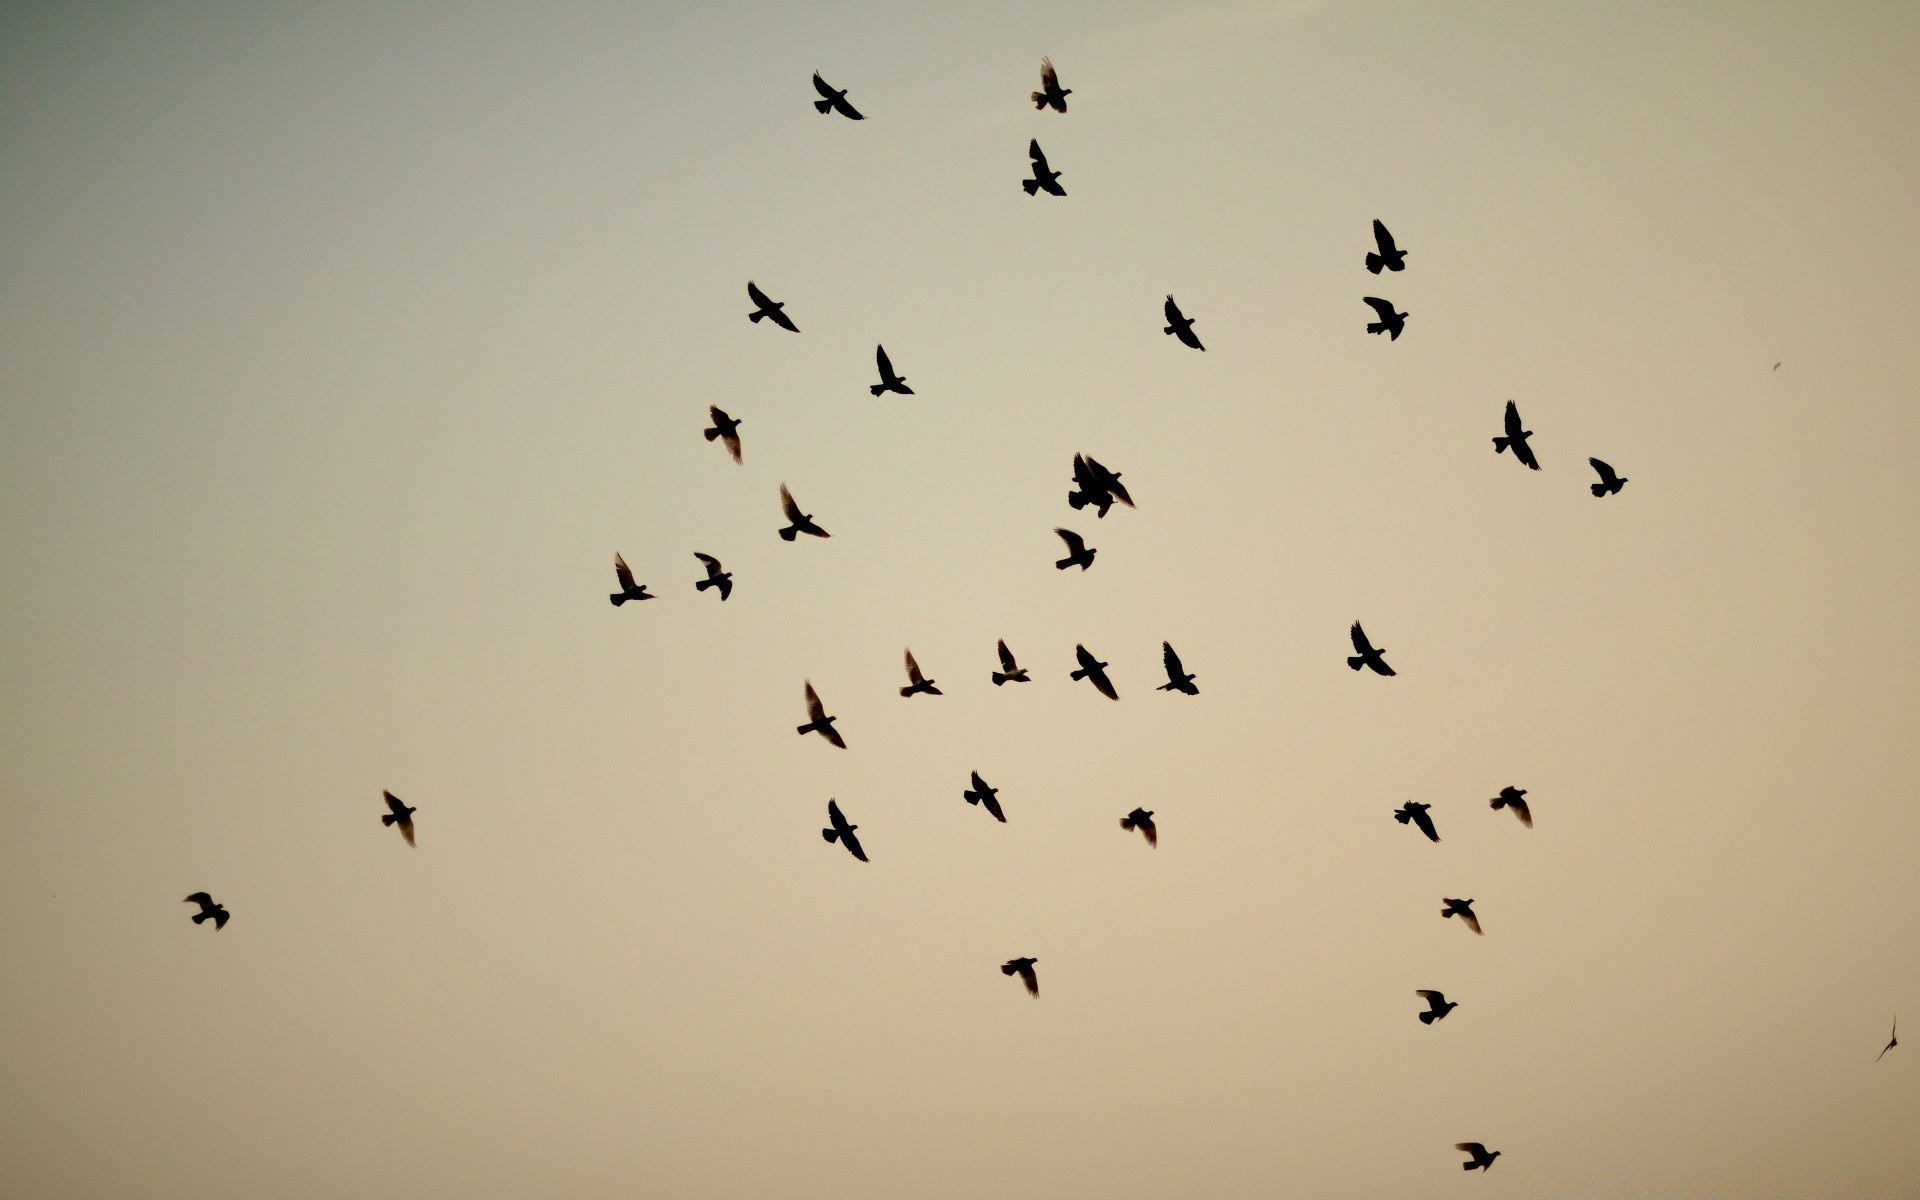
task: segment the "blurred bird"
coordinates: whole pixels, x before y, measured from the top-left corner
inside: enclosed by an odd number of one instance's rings
[[[718,439],[722,440],[736,464],[741,462],[741,445],[738,433],[739,420],[731,417],[718,407],[710,406],[709,411],[714,424],[703,431],[705,439],[711,441]]]
[[[1384,660],[1384,650],[1374,648],[1370,643],[1360,623],[1356,621],[1351,627],[1350,637],[1357,654],[1346,659],[1349,668],[1357,672],[1364,666],[1383,676],[1393,676],[1397,673]]]
[[[1037,111],[1051,107],[1062,114],[1068,110],[1065,98],[1073,89],[1060,89],[1056,72],[1049,58],[1043,58],[1041,68],[1042,90],[1030,94]]]
[[[384,800],[390,811],[382,815],[381,820],[384,826],[397,826],[406,842],[410,847],[415,845],[415,833],[412,815],[418,808],[407,806],[390,792],[383,791]]]
[[[732,574],[722,570],[722,566],[717,558],[700,552],[694,552],[694,556],[706,566],[707,578],[696,581],[696,591],[703,591],[709,588],[717,588],[722,602],[729,598],[732,585]]]
[[[1777,371],[1782,364],[1779,360],[1773,365],[1772,370]]]
[[[1500,1156],[1501,1151],[1487,1151],[1483,1144],[1474,1142],[1456,1144],[1456,1149],[1471,1155],[1471,1160],[1462,1164],[1463,1170],[1472,1170],[1476,1168],[1483,1170],[1490,1168],[1494,1159]]]
[[[206,891],[198,891],[184,898],[184,902],[197,904],[201,910],[191,917],[196,926],[210,919],[214,921],[216,930],[222,929],[229,918],[229,913],[223,905],[215,903]]]
[[[1363,297],[1364,302],[1375,310],[1378,320],[1368,323],[1366,330],[1369,334],[1388,333],[1390,340],[1395,340],[1403,330],[1408,313],[1395,311],[1391,302],[1377,297]]]
[[[910,697],[915,694],[943,695],[934,682],[925,678],[910,649],[905,652],[905,664],[910,684],[900,689],[901,697]]]
[[[1434,1022],[1443,1018],[1453,1009],[1458,1007],[1457,1003],[1447,1001],[1441,991],[1422,989],[1415,993],[1426,1000],[1430,1010],[1417,1015],[1422,1024],[1430,1025]]]
[[[1441,914],[1445,919],[1458,915],[1475,934],[1482,934],[1482,929],[1478,919],[1472,908],[1473,899],[1469,898],[1464,900],[1443,897],[1444,908]]]
[[[1526,790],[1509,786],[1504,788],[1490,803],[1494,811],[1505,807],[1510,808],[1525,827],[1531,828],[1533,823],[1528,805],[1524,798]]]
[[[971,788],[962,794],[967,803],[982,805],[998,822],[1005,823],[1006,819],[997,798],[997,790],[986,784],[976,770],[971,775]]]
[[[1495,437],[1493,441],[1497,454],[1511,448],[1515,458],[1532,470],[1540,469],[1528,442],[1533,432],[1524,429],[1514,401],[1509,400],[1506,405],[1504,419],[1505,436]]]
[[[887,391],[905,395],[914,395],[913,389],[907,387],[904,377],[896,375],[883,345],[878,345],[876,355],[881,382],[875,385],[870,385],[870,393],[876,397]]]
[[[782,506],[789,524],[777,532],[784,541],[793,542],[799,533],[805,533],[822,538],[830,538],[830,534],[815,523],[811,515],[802,513],[791,495],[787,486],[783,483],[780,490]]]
[[[856,825],[849,824],[834,800],[830,799],[828,810],[830,827],[821,831],[824,840],[830,844],[837,840],[859,861],[868,862],[869,860],[855,834]]]
[[[806,703],[810,718],[809,722],[797,727],[797,732],[803,736],[810,732],[817,732],[836,747],[846,748],[846,744],[839,733],[834,727],[837,717],[826,715],[821,701],[809,680],[805,687]]]
[[[1163,664],[1168,676],[1168,683],[1159,686],[1154,690],[1177,691],[1190,695],[1199,695],[1193,674],[1185,673],[1180,658],[1168,642],[1163,642]]]
[[[1599,459],[1590,457],[1589,461],[1600,477],[1600,482],[1590,485],[1593,495],[1598,498],[1610,494],[1618,493],[1629,479],[1618,476],[1614,469],[1607,463]]]
[[[1882,1058],[1887,1051],[1897,1046],[1897,1014],[1892,1027],[1892,1035],[1889,1042],[1882,1050],[1875,1060],[1877,1062]]]
[[[632,573],[621,555],[617,551],[615,561],[616,578],[623,591],[609,595],[611,602],[616,608],[629,600],[643,600],[657,598],[647,591],[645,585],[637,584]]]
[[[1428,813],[1431,806],[1425,803],[1409,801],[1393,813],[1395,819],[1402,824],[1411,822],[1433,842],[1438,842],[1440,838]]]
[[[1035,195],[1040,190],[1044,190],[1053,195],[1065,197],[1066,193],[1059,183],[1060,172],[1050,170],[1046,159],[1036,140],[1031,140],[1029,153],[1032,161],[1033,176],[1022,182],[1022,187],[1029,196]]]
[[[1184,316],[1172,296],[1168,295],[1165,300],[1164,314],[1168,324],[1163,331],[1167,335],[1176,336],[1179,341],[1192,348],[1204,351],[1204,347],[1193,330],[1193,320]]]
[[[1007,682],[1031,682],[1027,671],[1017,665],[1014,657],[1003,640],[999,640],[997,644],[998,657],[1001,665],[1001,671],[992,673],[992,681],[997,687]]]
[[[1031,996],[1037,997],[1039,992],[1037,978],[1033,968],[1037,962],[1037,958],[1023,957],[1010,960],[1001,967],[1002,973],[1011,976],[1018,973]]]
[[[1056,562],[1056,568],[1062,570],[1078,564],[1084,572],[1094,560],[1097,550],[1087,548],[1083,539],[1075,532],[1062,528],[1053,530],[1065,543],[1069,552],[1067,557]]]
[[[1106,663],[1097,661],[1082,645],[1076,645],[1076,656],[1081,668],[1072,672],[1070,677],[1076,680],[1084,678],[1090,682],[1104,695],[1116,701],[1118,697],[1113,685],[1105,673]]]
[[[1120,827],[1124,830],[1138,829],[1143,835],[1150,847],[1157,847],[1157,828],[1152,819],[1153,811],[1136,808],[1119,821]]]
[[[1377,253],[1368,253],[1364,261],[1370,273],[1379,274],[1383,268],[1395,272],[1404,271],[1406,252],[1396,248],[1394,239],[1382,222],[1375,218],[1372,224],[1373,233],[1376,241]]]
[[[846,100],[847,93],[845,89],[836,90],[826,83],[817,70],[812,77],[813,86],[823,98],[812,103],[819,113],[824,115],[830,111],[837,111],[851,120],[863,120],[864,116]]]
[[[749,295],[757,307],[757,311],[749,314],[750,321],[756,323],[764,319],[771,319],[776,325],[793,332],[799,332],[798,328],[784,312],[784,302],[774,302],[760,290],[754,282],[749,281],[748,287]]]

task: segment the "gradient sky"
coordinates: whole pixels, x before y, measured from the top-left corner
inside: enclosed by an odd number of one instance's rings
[[[5,5],[0,17],[0,963],[0,1195],[26,1197],[1379,1197],[1920,1195],[1920,803],[1916,803],[1920,408],[1909,354],[1920,309],[1920,9],[1913,5],[1324,3]],[[1063,502],[1076,451],[1123,471],[1139,506],[1098,521]],[[1537,474],[1491,451],[1509,397],[1536,432]],[[839,717],[849,750],[794,735],[808,678]],[[1067,679],[1076,641],[1112,663],[1118,705]],[[1401,674],[1348,672],[1346,626],[1361,619]],[[820,841],[829,796],[860,824],[869,866]],[[711,403],[744,418],[745,465],[699,437]],[[778,541],[783,480],[834,538]],[[1376,216],[1410,252],[1404,275],[1363,271]],[[1021,194],[1033,136],[1062,173],[1066,199]],[[1163,638],[1199,677],[1199,698],[1154,693]],[[1044,53],[1074,92],[1064,117],[1027,104]],[[798,336],[746,321],[748,278],[788,305]],[[419,807],[417,851],[378,824],[383,787]],[[813,112],[816,68],[868,114],[861,124]],[[204,887],[234,913],[225,931],[194,927],[179,897]],[[661,598],[609,607],[616,549]],[[1397,343],[1364,334],[1371,293],[1412,314]],[[1100,549],[1091,572],[1055,572],[1060,523]],[[699,549],[735,571],[733,600],[693,593]],[[1205,355],[1160,334],[1167,292],[1197,321]],[[1004,827],[959,798],[973,768],[1002,790]],[[880,341],[918,395],[869,397]],[[988,684],[998,637],[1034,672],[1026,688]],[[907,645],[947,695],[900,700]],[[1438,846],[1390,819],[1409,798],[1433,804]],[[1535,829],[1486,805],[1505,784],[1529,788]],[[1437,917],[1445,895],[1477,899],[1484,938]],[[1015,954],[1040,958],[1037,1003],[996,968]],[[1115,825],[1136,804],[1158,812],[1158,851]],[[1461,1008],[1423,1028],[1415,988],[1442,988]],[[1486,1176],[1459,1170],[1463,1139],[1504,1151]],[[1632,480],[1596,502],[1589,454]],[[1873,1063],[1897,1011],[1915,1042]]]

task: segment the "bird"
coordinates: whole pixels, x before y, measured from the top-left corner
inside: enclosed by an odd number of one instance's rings
[[[622,588],[621,592],[610,594],[610,602],[617,607],[629,600],[643,600],[657,598],[647,591],[644,584],[636,584],[632,572],[618,551],[615,558],[615,567],[617,580]]]
[[[757,323],[763,319],[771,319],[775,325],[796,333],[800,332],[797,326],[784,312],[785,303],[773,301],[750,280],[748,286],[749,296],[757,306],[757,310],[749,315],[750,322]]]
[[[1002,973],[1009,976],[1019,974],[1030,995],[1037,998],[1039,991],[1036,975],[1033,968],[1038,959],[1029,957],[1023,957],[1010,960],[1001,966]]]
[[[1514,401],[1509,400],[1506,405],[1504,419],[1505,436],[1492,438],[1497,454],[1511,448],[1515,458],[1530,469],[1539,470],[1539,465],[1528,442],[1533,432],[1524,429]]]
[[[813,102],[816,109],[822,116],[831,111],[837,111],[851,120],[864,120],[864,116],[847,101],[845,89],[836,90],[826,83],[817,70],[812,77],[813,86],[823,99]]]
[[[826,715],[821,700],[809,680],[805,687],[806,702],[810,718],[809,722],[797,727],[797,732],[802,735],[812,732],[817,732],[836,747],[846,748],[846,744],[838,731],[834,727],[837,717]]]
[[[1068,493],[1069,505],[1077,510],[1091,504],[1097,507],[1097,516],[1103,519],[1116,500],[1088,466],[1084,455],[1076,454],[1074,461],[1074,489]]]
[[[1070,677],[1076,680],[1085,678],[1098,690],[1110,699],[1118,700],[1117,693],[1105,672],[1106,663],[1097,661],[1083,646],[1076,644],[1076,656],[1081,668],[1072,672]]]
[[[1618,475],[1609,464],[1599,459],[1590,457],[1589,461],[1600,477],[1600,482],[1590,485],[1592,493],[1596,498],[1618,493],[1629,480]]]
[[[1069,552],[1067,557],[1055,562],[1057,569],[1064,570],[1077,564],[1084,571],[1091,565],[1098,551],[1087,547],[1082,537],[1073,531],[1058,527],[1054,531],[1065,543]]]
[[[1487,1151],[1483,1144],[1474,1142],[1456,1144],[1456,1150],[1468,1153],[1471,1157],[1470,1161],[1462,1164],[1463,1170],[1472,1170],[1476,1168],[1483,1170],[1489,1169],[1495,1158],[1500,1157],[1501,1151]]]
[[[1163,331],[1167,335],[1175,336],[1182,343],[1192,348],[1203,351],[1205,347],[1193,331],[1193,319],[1185,317],[1172,296],[1167,294],[1164,305],[1164,314],[1168,324]]]
[[[830,798],[828,809],[830,827],[822,830],[823,839],[830,844],[838,840],[858,861],[870,862],[854,832],[859,827],[848,823],[834,800]]]
[[[1464,900],[1443,897],[1444,908],[1441,914],[1444,918],[1459,916],[1474,933],[1479,934],[1483,932],[1479,921],[1472,908],[1473,899],[1469,898]]]
[[[1885,1046],[1876,1058],[1875,1062],[1879,1061],[1887,1051],[1897,1046],[1897,1014],[1893,1022],[1892,1033],[1889,1043]]]
[[[1351,669],[1357,672],[1364,666],[1369,667],[1378,674],[1384,676],[1394,676],[1397,672],[1384,661],[1384,649],[1376,649],[1370,643],[1360,623],[1356,621],[1351,627],[1350,636],[1353,645],[1358,654],[1347,658],[1347,663]]]
[[[717,588],[722,602],[729,598],[732,586],[732,574],[723,570],[720,561],[711,555],[694,551],[694,556],[706,566],[707,578],[695,582],[696,591],[703,591],[709,588]]]
[[[1420,802],[1409,801],[1394,812],[1394,818],[1403,825],[1411,822],[1433,842],[1438,842],[1440,838],[1428,813],[1431,806]]]
[[[1429,1011],[1419,1013],[1418,1018],[1422,1024],[1430,1025],[1443,1018],[1453,1009],[1458,1007],[1457,1003],[1447,1001],[1441,991],[1423,989],[1416,991],[1416,994],[1426,1000],[1429,1006]]]
[[[1526,790],[1509,786],[1504,788],[1490,803],[1493,809],[1498,810],[1503,807],[1510,808],[1525,827],[1531,828],[1533,823],[1528,805],[1524,798]]]
[[[201,910],[191,917],[196,926],[211,918],[214,922],[217,930],[223,927],[230,917],[227,909],[222,905],[215,903],[206,891],[198,891],[184,898],[184,902],[197,904]]]
[[[997,687],[1007,682],[1031,682],[1026,669],[1019,667],[1014,657],[1003,640],[999,640],[997,644],[998,655],[1002,670],[992,673],[992,681]]]
[[[780,489],[782,506],[789,524],[777,532],[784,541],[793,542],[799,533],[805,533],[822,538],[829,538],[830,534],[815,523],[811,515],[802,513],[793,499],[787,486],[783,483]]]
[[[1772,368],[1773,371],[1777,371],[1783,363],[1779,361],[1776,361]]]
[[[389,791],[383,791],[384,800],[390,811],[381,817],[383,826],[397,826],[409,847],[415,846],[415,834],[412,815],[418,809],[406,805]]]
[[[876,397],[887,391],[905,395],[914,395],[913,390],[906,385],[905,378],[895,373],[882,344],[877,349],[877,362],[881,382],[875,385],[870,385],[870,393]]]
[[[1022,187],[1029,196],[1036,195],[1039,190],[1044,190],[1053,195],[1065,197],[1066,193],[1059,183],[1060,173],[1050,169],[1044,154],[1035,139],[1030,141],[1030,157],[1032,161],[1033,177],[1022,181]]]
[[[1168,676],[1168,683],[1159,686],[1154,690],[1176,691],[1189,695],[1198,695],[1199,691],[1195,683],[1195,677],[1185,671],[1178,655],[1168,642],[1163,642],[1163,664]]]
[[[717,407],[710,405],[709,410],[713,425],[702,432],[706,440],[711,441],[718,439],[722,441],[736,463],[742,462],[740,439],[738,433],[740,422]]]
[[[1153,811],[1136,808],[1119,821],[1120,827],[1124,830],[1138,829],[1143,835],[1150,847],[1157,847],[1157,828],[1152,819]]]
[[[1088,477],[1093,485],[1103,490],[1115,500],[1131,508],[1136,507],[1126,487],[1120,482],[1121,474],[1110,470],[1089,455],[1081,456],[1088,473]]]
[[[997,798],[997,790],[985,783],[978,772],[971,772],[971,788],[962,794],[967,803],[982,805],[998,822],[1005,823],[1006,819]]]
[[[900,689],[901,697],[910,697],[915,694],[942,695],[941,691],[934,682],[925,678],[910,649],[905,652],[905,664],[910,684]]]
[[[1391,234],[1380,220],[1376,219],[1371,223],[1378,251],[1366,254],[1365,265],[1369,272],[1379,274],[1383,268],[1395,272],[1404,271],[1406,252],[1397,248]]]
[[[1396,340],[1405,327],[1405,318],[1410,314],[1403,312],[1396,312],[1391,302],[1381,298],[1368,296],[1363,298],[1364,303],[1372,307],[1379,319],[1367,325],[1366,330],[1369,334],[1388,333],[1390,340]]]
[[[1051,107],[1059,113],[1064,113],[1068,110],[1065,98],[1073,89],[1060,89],[1056,72],[1049,58],[1043,57],[1041,65],[1042,90],[1030,94],[1037,111]]]

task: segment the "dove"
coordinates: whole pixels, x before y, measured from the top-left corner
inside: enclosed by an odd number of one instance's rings
[[[1610,494],[1617,494],[1629,480],[1618,475],[1609,464],[1599,459],[1590,457],[1589,462],[1599,476],[1600,482],[1590,485],[1592,493],[1597,499]]]
[[[753,281],[749,281],[748,286],[749,295],[757,307],[756,311],[749,314],[750,322],[757,323],[763,319],[771,319],[775,325],[796,333],[800,332],[792,320],[784,312],[785,302],[774,302],[761,291]]]
[[[1082,645],[1076,645],[1076,657],[1081,667],[1071,673],[1071,678],[1076,680],[1085,678],[1103,694],[1116,701],[1118,697],[1113,685],[1105,673],[1106,663],[1097,661]]]
[[[1124,830],[1138,829],[1143,835],[1150,847],[1157,847],[1157,828],[1153,820],[1153,811],[1136,808],[1119,821],[1120,827]]]
[[[1031,93],[1031,98],[1038,112],[1049,107],[1060,113],[1064,113],[1068,110],[1065,98],[1073,89],[1060,89],[1057,74],[1049,58],[1043,58],[1041,66],[1042,90]]]
[[[821,700],[809,680],[805,687],[806,702],[810,717],[809,722],[797,727],[797,732],[803,736],[810,732],[817,732],[836,747],[846,748],[846,744],[839,733],[834,727],[837,717],[826,715]]]
[[[1514,401],[1509,400],[1506,405],[1504,417],[1505,436],[1492,438],[1497,454],[1511,449],[1515,458],[1530,469],[1539,470],[1539,465],[1528,442],[1533,432],[1524,429]]]
[[[925,678],[910,649],[905,652],[905,664],[910,683],[908,687],[900,688],[901,697],[910,697],[916,694],[939,695],[943,694],[934,682]]]
[[[1422,1024],[1430,1025],[1448,1015],[1451,1010],[1458,1007],[1457,1003],[1447,1001],[1439,990],[1417,990],[1415,994],[1426,1000],[1430,1010],[1417,1014]]]
[[[415,846],[415,833],[412,815],[418,809],[406,805],[390,792],[383,791],[383,797],[387,806],[390,811],[380,816],[383,826],[397,826],[408,846]]]
[[[998,821],[1002,823],[1006,823],[1006,818],[997,798],[997,790],[986,783],[976,770],[971,775],[971,787],[962,794],[967,803],[980,805]]]
[[[1066,193],[1059,183],[1060,172],[1050,170],[1046,158],[1036,140],[1031,140],[1029,153],[1032,161],[1033,177],[1022,181],[1022,186],[1028,195],[1035,195],[1042,189],[1052,195],[1064,197]]]
[[[1204,351],[1205,347],[1193,331],[1193,319],[1185,317],[1172,296],[1167,295],[1164,305],[1164,314],[1168,324],[1163,331],[1167,335],[1174,336],[1182,343],[1194,349]]]
[[[802,513],[787,487],[783,482],[780,489],[782,507],[789,524],[778,531],[783,541],[794,542],[799,533],[805,533],[821,538],[830,538],[830,534],[815,523],[811,515]]]
[[[1533,823],[1528,804],[1525,800],[1526,790],[1509,786],[1502,789],[1498,796],[1491,800],[1490,805],[1495,811],[1504,807],[1509,808],[1525,827],[1531,828]]]
[[[877,346],[876,357],[881,383],[869,386],[870,393],[876,397],[889,391],[904,395],[911,395],[915,394],[911,388],[906,386],[905,378],[895,373],[889,358],[883,346]]]
[[[1444,908],[1441,914],[1444,918],[1459,916],[1467,926],[1476,934],[1482,934],[1481,925],[1472,908],[1474,902],[1471,898],[1463,900],[1443,897]]]
[[[229,918],[229,913],[223,905],[215,903],[206,891],[198,891],[184,898],[184,902],[197,904],[201,910],[192,916],[193,922],[198,925],[210,919],[214,921],[216,930],[222,929]]]
[[[1023,957],[1010,960],[1000,967],[1004,974],[1010,976],[1018,974],[1024,983],[1030,995],[1037,998],[1039,991],[1036,975],[1033,968],[1037,962],[1037,958]]]
[[[722,603],[729,598],[732,586],[732,574],[723,570],[720,561],[713,556],[700,552],[694,552],[694,556],[706,566],[706,578],[695,581],[696,591],[702,591],[712,588],[717,588]]]
[[[1378,319],[1368,324],[1365,330],[1370,334],[1388,333],[1390,340],[1396,340],[1404,328],[1408,313],[1395,311],[1391,302],[1380,297],[1363,297],[1363,302],[1373,308]]]
[[[1372,646],[1360,623],[1356,621],[1351,627],[1350,638],[1354,647],[1358,654],[1347,658],[1347,663],[1351,669],[1357,672],[1364,666],[1383,676],[1393,676],[1397,673],[1384,661],[1384,649],[1377,649]]]
[[[1411,822],[1433,842],[1438,842],[1440,839],[1428,813],[1431,806],[1425,803],[1409,801],[1394,812],[1395,819],[1403,825]]]
[[[1404,271],[1406,252],[1396,248],[1393,237],[1381,221],[1376,219],[1371,223],[1378,251],[1366,254],[1365,264],[1370,273],[1379,274],[1383,268],[1395,272]]]
[[[1456,1149],[1471,1155],[1470,1161],[1462,1164],[1463,1170],[1472,1170],[1477,1168],[1483,1170],[1489,1169],[1495,1159],[1503,1152],[1499,1151],[1488,1152],[1482,1143],[1470,1142],[1456,1144]]]
[[[721,440],[737,465],[742,461],[741,445],[738,433],[740,422],[717,407],[710,405],[709,410],[713,425],[702,432],[707,441]]]
[[[645,600],[657,597],[647,591],[645,585],[636,583],[631,571],[621,555],[617,551],[615,559],[616,578],[623,591],[610,594],[610,601],[616,608],[629,600]]]
[[[822,830],[823,839],[830,844],[838,840],[858,861],[870,862],[854,832],[859,827],[848,823],[834,800],[830,799],[828,810],[830,827]]]
[[[997,687],[1009,682],[1031,682],[1026,670],[1018,666],[1004,639],[997,642],[997,651],[1002,670],[992,673],[992,681]]]
[[[816,70],[812,77],[813,86],[823,99],[814,101],[813,105],[820,114],[824,115],[831,111],[837,111],[849,119],[857,121],[864,120],[864,116],[846,100],[846,89],[833,89]]]
[[[1198,695],[1199,691],[1195,684],[1193,675],[1184,671],[1180,658],[1168,642],[1163,642],[1163,664],[1168,676],[1168,683],[1158,686],[1155,690],[1176,691],[1189,695]]]

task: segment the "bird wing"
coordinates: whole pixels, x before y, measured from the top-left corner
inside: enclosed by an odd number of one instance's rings
[[[833,102],[835,110],[852,120],[864,120],[864,116],[843,96]]]
[[[1086,461],[1098,484],[1112,494],[1114,498],[1130,507],[1135,507],[1130,495],[1118,475],[1090,456]]]
[[[830,100],[835,99],[834,91],[824,80],[817,70],[812,76],[813,85],[822,97]]]
[[[714,422],[716,426],[723,426],[728,423],[731,419],[724,411],[715,406],[710,405],[709,409],[710,415],[710,419]]]
[[[1036,138],[1030,141],[1030,157],[1041,173],[1049,170],[1045,156],[1038,144]]]
[[[791,522],[797,523],[803,518],[787,486],[783,483],[780,488],[781,500],[784,513]]]
[[[1412,818],[1417,827],[1432,841],[1436,842],[1439,840],[1436,829],[1428,813],[1425,808],[1412,810]]]
[[[1350,636],[1354,647],[1360,655],[1370,657],[1377,653],[1371,645],[1360,623],[1356,622],[1351,626]]]
[[[1613,468],[1604,461],[1590,457],[1589,461],[1591,466],[1595,469],[1603,483],[1610,484],[1617,477]]]
[[[1098,662],[1091,653],[1086,650],[1083,645],[1076,644],[1076,659],[1082,668],[1090,671],[1098,668]]]
[[[706,566],[710,578],[721,572],[721,564],[715,557],[699,552],[693,552],[695,557]]]
[[[865,862],[870,861],[864,851],[857,837],[850,828],[842,831],[840,836],[843,844],[854,857],[860,861]]]
[[[1517,438],[1522,432],[1522,422],[1517,410],[1517,404],[1510,399],[1506,405],[1504,417],[1504,426],[1506,434],[1512,438]],[[1516,452],[1521,448],[1516,443],[1514,447]]]
[[[878,345],[876,351],[877,363],[882,381],[888,381],[894,379],[894,372],[883,345]]]
[[[806,703],[810,716],[814,721],[821,720],[825,715],[823,705],[816,691],[809,681],[805,686]]]
[[[738,463],[742,461],[742,451],[741,442],[737,432],[730,431],[722,435],[722,439],[734,461]]]
[[[1003,640],[999,640],[997,644],[998,657],[1003,669],[1003,673],[1011,674],[1018,670],[1017,664],[1014,657]]]
[[[1101,693],[1114,700],[1118,699],[1117,692],[1104,670],[1097,667],[1091,667],[1088,674],[1088,678]]]
[[[1476,915],[1469,911],[1464,911],[1459,914],[1465,923],[1477,934],[1483,933],[1480,923]]]
[[[396,824],[407,844],[411,847],[416,845],[414,824],[410,816],[397,818]]]
[[[1375,219],[1372,224],[1374,234],[1379,252],[1383,256],[1391,256],[1396,249],[1393,237],[1381,221]]]
[[[1058,81],[1056,71],[1048,58],[1043,57],[1041,69],[1043,91],[1050,94],[1058,91]]]
[[[1071,555],[1079,555],[1085,550],[1084,540],[1077,534],[1072,531],[1062,528],[1057,528],[1053,531],[1064,540]]]
[[[750,298],[759,308],[771,311],[774,303],[757,286],[753,281],[749,281],[748,290]],[[815,79],[818,84],[819,78],[816,74]]]
[[[1177,679],[1184,675],[1184,671],[1180,658],[1168,642],[1163,642],[1163,664],[1168,674],[1170,680]]]
[[[846,744],[841,734],[833,726],[829,725],[820,731],[825,738],[833,745],[839,748],[846,748]]]
[[[924,676],[909,648],[904,655],[905,665],[910,681],[914,683],[924,682]]]
[[[184,898],[183,902],[195,903],[204,906],[211,906],[213,902],[210,894],[203,891],[198,891]]]
[[[1085,491],[1097,491],[1101,485],[1098,477],[1087,464],[1085,456],[1077,453],[1074,458],[1074,481]]]
[[[1150,817],[1144,817],[1135,822],[1151,847],[1157,848],[1157,827]]]
[[[1522,822],[1523,826],[1531,828],[1533,823],[1527,802],[1522,799],[1514,798],[1507,802],[1508,806]]]
[[[996,796],[990,792],[985,792],[981,798],[983,806],[999,823],[1005,823],[1006,819]]]
[[[1382,321],[1392,321],[1397,315],[1391,302],[1377,297],[1363,297],[1363,301],[1373,309]]]
[[[1436,1000],[1443,1001],[1445,998],[1443,993],[1437,990],[1423,989],[1416,990],[1416,995],[1431,1002]]]
[[[635,580],[629,568],[621,555],[617,551],[615,561],[616,576],[623,589],[632,590],[635,586]]]
[[[1476,1157],[1480,1157],[1486,1153],[1486,1149],[1483,1144],[1474,1142],[1456,1144],[1456,1150],[1468,1153]]]
[[[847,827],[847,823],[842,812],[838,809],[836,800],[830,799],[828,815],[830,823],[837,832],[844,834]]]
[[[1037,976],[1031,964],[1024,964],[1017,969],[1030,995],[1037,997],[1039,990],[1037,982]]]
[[[989,790],[988,786],[976,770],[970,773],[970,780],[972,789],[983,793]]]
[[[1164,306],[1164,314],[1169,324],[1178,325],[1183,319],[1183,315],[1172,295],[1167,295]]]
[[[407,807],[389,791],[383,791],[383,797],[389,808],[397,819],[406,820],[408,816]]]

